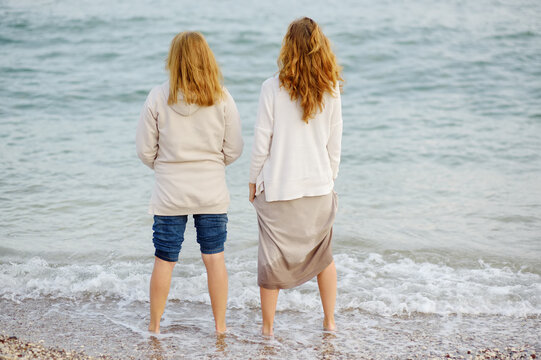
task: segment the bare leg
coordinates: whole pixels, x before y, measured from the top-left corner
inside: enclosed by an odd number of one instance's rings
[[[278,297],[279,293],[279,289],[266,289],[260,286],[260,291],[262,314],[263,322],[262,333],[263,335],[272,336],[273,334],[273,325],[277,302]]]
[[[227,304],[228,290],[228,276],[225,264],[224,251],[216,254],[201,254],[204,263],[207,270],[208,286],[215,323],[215,328],[218,333],[222,333],[226,331],[226,322],[225,317]]]
[[[321,300],[324,312],[324,319],[323,326],[325,330],[334,331],[336,328],[334,317],[334,312],[336,299],[337,279],[335,263],[333,262],[324,269],[317,277]]]
[[[160,320],[165,308],[171,282],[172,272],[176,262],[168,262],[155,257],[155,262],[150,283],[150,322],[148,330],[155,333],[160,333]]]

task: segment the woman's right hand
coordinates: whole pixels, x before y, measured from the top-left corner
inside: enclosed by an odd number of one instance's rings
[[[255,183],[249,183],[249,201],[253,203],[254,199],[255,199],[256,185]]]

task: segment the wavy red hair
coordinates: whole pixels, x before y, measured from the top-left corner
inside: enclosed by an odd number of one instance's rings
[[[308,17],[304,17],[296,20],[291,23],[284,38],[278,61],[280,86],[287,90],[292,101],[299,100],[303,111],[302,120],[307,123],[319,111],[323,110],[323,96],[325,92],[334,93],[337,83],[343,80],[341,76],[342,69],[337,63],[335,55],[332,51],[330,42],[316,22]]]
[[[183,32],[176,35],[172,40],[169,53],[166,62],[166,68],[169,73],[169,93],[168,104],[171,105],[177,102],[179,93],[180,92],[185,102],[189,104],[195,103],[200,106],[210,106],[222,98],[223,94],[222,83],[222,75],[213,53],[202,34],[198,32]]]

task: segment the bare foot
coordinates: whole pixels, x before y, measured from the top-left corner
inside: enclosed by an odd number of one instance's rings
[[[336,329],[336,327],[334,319],[335,318],[331,319],[324,318],[323,325],[324,330],[327,331],[335,331]]]

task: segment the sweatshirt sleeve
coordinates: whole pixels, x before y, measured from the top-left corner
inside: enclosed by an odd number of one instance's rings
[[[154,169],[154,162],[156,158],[158,150],[158,138],[159,136],[157,123],[158,115],[156,111],[152,107],[152,91],[147,98],[143,107],[137,127],[136,136],[136,151],[138,156],[143,163],[152,169]]]
[[[331,126],[329,138],[327,145],[327,149],[331,166],[333,179],[334,180],[336,179],[339,171],[339,167],[341,152],[341,143],[343,126],[341,104],[341,99],[339,90],[335,94],[336,98],[334,100],[332,113],[331,118]]]
[[[272,89],[268,81],[262,84],[256,121],[254,132],[254,137],[251,160],[249,182],[252,183],[256,183],[257,178],[261,171],[266,160],[269,155],[271,142],[273,134],[273,124],[274,120],[273,116],[274,100]]]
[[[225,97],[225,107],[224,111],[225,121],[225,131],[222,151],[224,155],[224,161],[227,166],[239,158],[242,153],[244,143],[242,138],[240,116],[234,100],[228,91],[224,87]]]

